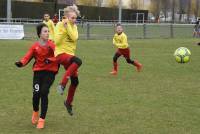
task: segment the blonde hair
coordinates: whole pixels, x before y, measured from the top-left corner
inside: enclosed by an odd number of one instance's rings
[[[77,6],[75,5],[72,6],[68,6],[65,8],[64,9],[64,14],[68,14],[70,12],[75,12],[78,17],[80,15],[80,11],[79,11]]]

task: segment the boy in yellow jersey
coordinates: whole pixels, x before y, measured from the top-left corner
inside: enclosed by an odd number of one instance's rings
[[[49,30],[49,39],[53,41],[54,41],[54,35],[55,31],[54,33],[55,27],[53,22],[50,18],[50,15],[46,13],[45,12],[44,17],[43,23],[47,25]]]
[[[75,56],[75,52],[78,38],[78,32],[76,24],[76,19],[79,14],[79,11],[76,5],[73,6],[69,6],[65,8],[64,9],[64,13],[65,19],[64,19],[60,22],[57,23],[56,27],[55,38],[55,42],[56,46],[55,49],[55,53],[56,59],[59,64],[63,65],[66,71],[57,89],[60,94],[62,95],[66,85],[69,79],[71,80],[71,85],[70,85],[68,90],[68,94],[66,98],[66,101],[64,101],[64,104],[67,109],[68,113],[73,116],[72,108],[72,104],[71,106],[74,97],[75,91],[79,83],[78,76],[78,68],[81,66],[82,62],[79,58]]]
[[[122,28],[121,24],[117,24],[116,29],[116,33],[113,38],[113,43],[117,48],[117,50],[113,58],[113,67],[114,65],[112,72],[110,72],[111,74],[116,75],[117,75],[118,68],[117,59],[121,56],[123,55],[127,62],[128,63],[133,65],[136,66],[138,72],[139,71],[142,69],[142,63],[141,65],[138,61],[134,60],[131,60],[130,57],[130,50],[128,45],[127,38],[126,34],[123,32],[123,28]]]

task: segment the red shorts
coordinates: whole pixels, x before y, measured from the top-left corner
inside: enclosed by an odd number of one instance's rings
[[[60,64],[64,66],[65,70],[69,69],[68,68],[72,63],[71,62],[71,58],[75,57],[73,55],[69,55],[69,54],[64,53],[62,54],[61,54],[57,56],[56,55],[56,59],[58,63],[59,64]],[[77,77],[78,75],[78,69],[75,73],[75,74],[72,75]]]
[[[130,58],[130,49],[128,48],[122,49],[118,48],[116,53],[120,54],[118,55],[122,55],[126,58]]]

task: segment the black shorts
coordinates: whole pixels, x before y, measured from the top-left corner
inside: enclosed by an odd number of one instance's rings
[[[33,93],[37,93],[41,94],[46,95],[49,93],[49,90],[55,79],[56,72],[55,74],[55,72],[47,71],[35,71],[33,77]]]

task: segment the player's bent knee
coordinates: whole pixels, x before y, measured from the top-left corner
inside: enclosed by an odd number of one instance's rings
[[[133,61],[129,59],[126,59],[127,63],[131,64],[132,62],[133,64]]]
[[[79,82],[78,77],[71,77],[71,84],[74,86],[78,86]]]
[[[116,52],[113,58],[113,62],[117,62],[117,60],[121,55],[117,53]]]
[[[77,57],[73,57],[71,60],[71,62],[74,62],[79,66],[83,65],[82,64],[82,60],[81,59]]]
[[[75,81],[71,83],[73,86],[78,86],[79,85],[79,81]]]
[[[113,61],[116,62],[117,62],[117,60],[119,56],[120,55],[115,54],[113,58]]]
[[[113,58],[114,63],[115,62],[117,62],[117,57],[115,55]]]

